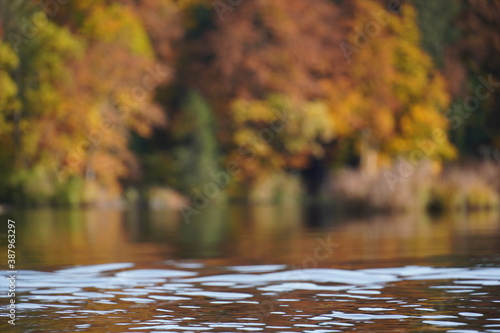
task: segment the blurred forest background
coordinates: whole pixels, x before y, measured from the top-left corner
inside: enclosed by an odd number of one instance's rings
[[[135,200],[158,208],[169,207],[183,208],[186,217],[209,205],[234,200],[249,202],[282,202],[305,199],[330,203],[346,210],[471,209],[498,208],[500,188],[500,2],[495,0],[313,0],[41,0],[0,1],[0,203],[11,205],[122,205]]]

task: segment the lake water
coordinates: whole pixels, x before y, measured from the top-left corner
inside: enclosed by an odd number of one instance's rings
[[[440,217],[410,216],[340,219],[319,207],[281,206],[234,206],[224,209],[206,209],[186,224],[176,212],[131,210],[32,210],[1,215],[1,275],[6,277],[7,257],[6,225],[8,217],[16,221],[17,317],[15,327],[7,323],[8,279],[0,279],[1,309],[0,330],[8,332],[242,332],[249,331],[272,332],[454,332],[500,332],[500,219],[496,213]]]

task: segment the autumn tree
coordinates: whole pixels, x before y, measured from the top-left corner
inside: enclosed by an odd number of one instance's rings
[[[229,161],[237,161],[243,171],[238,177],[246,182],[251,182],[265,175],[282,170],[303,168],[307,165],[311,156],[319,156],[323,153],[322,142],[331,140],[333,136],[324,99],[326,94],[324,82],[333,80],[343,70],[341,53],[336,51],[344,28],[338,8],[329,1],[256,1],[244,1],[221,19],[217,8],[213,8],[205,2],[195,2],[184,9],[188,24],[185,44],[181,51],[183,60],[178,64],[183,87],[200,91],[211,105],[220,128],[225,129],[217,134]]]
[[[73,143],[66,134],[70,126],[66,120],[64,91],[66,87],[71,85],[71,80],[66,75],[68,63],[75,60],[82,51],[81,41],[70,33],[68,29],[58,26],[49,20],[45,13],[33,1],[22,1],[14,3],[2,3],[3,50],[7,56],[4,61],[9,61],[8,72],[11,96],[7,105],[2,105],[4,124],[0,130],[2,138],[4,153],[12,158],[6,163],[8,171],[4,174],[4,178],[17,201],[37,203],[45,202],[58,191],[54,181],[54,173],[50,167],[54,151],[64,143]],[[61,119],[58,124],[54,119]],[[15,54],[7,50],[15,50]]]
[[[154,53],[142,23],[131,7],[115,2],[104,2],[88,0],[69,3],[51,11],[30,1],[4,4],[3,29],[3,42],[16,49],[18,58],[7,62],[10,77],[16,84],[15,101],[3,110],[7,124],[0,129],[2,136],[12,136],[13,144],[6,146],[15,151],[16,158],[11,166],[13,172],[8,178],[19,197],[38,202],[52,200],[59,197],[67,199],[68,194],[58,195],[78,178],[84,188],[76,188],[77,193],[84,193],[87,197],[73,200],[104,200],[117,197],[121,192],[121,179],[137,176],[139,171],[135,157],[129,148],[130,133],[147,136],[153,126],[165,124],[163,112],[152,101],[153,91],[167,79],[169,73],[162,67],[156,66]],[[38,26],[31,35],[26,36],[23,20],[18,18],[32,19]]]
[[[357,150],[361,157],[361,165],[367,172],[373,172],[377,166],[389,164],[396,156],[405,156],[418,161],[422,159],[439,160],[452,157],[456,154],[446,135],[448,124],[445,114],[449,101],[444,79],[434,66],[431,59],[420,47],[420,34],[416,22],[415,11],[411,5],[403,5],[397,13],[382,6],[376,1],[356,1],[353,10],[352,32],[341,46],[346,58],[346,64],[350,71],[349,76],[328,83],[330,91],[329,102],[335,133],[341,137],[355,138]]]
[[[449,116],[454,125],[451,133],[455,142],[465,154],[478,156],[483,145],[500,149],[500,119],[498,112],[500,105],[500,95],[498,91],[500,87],[500,59],[498,55],[500,51],[500,3],[496,1],[486,1],[468,0],[463,2],[462,10],[458,16],[457,24],[461,31],[461,37],[453,47],[453,51],[458,53],[467,72],[467,80],[451,111]]]

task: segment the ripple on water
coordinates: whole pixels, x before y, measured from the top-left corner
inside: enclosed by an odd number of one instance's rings
[[[383,268],[367,269],[363,269],[359,271],[376,274],[389,274],[398,275],[404,277],[416,277],[434,274],[445,274],[462,272],[466,272],[467,270],[460,268],[439,268],[420,266],[404,266],[406,267]]]
[[[47,289],[31,290],[30,293],[33,294],[62,294],[73,293],[77,292],[82,291],[82,288],[67,288],[64,287],[60,288],[53,288]]]
[[[111,294],[110,294],[95,292],[77,292],[72,294],[75,296],[80,297],[84,297],[90,299],[112,298],[115,296]]]
[[[357,289],[352,289],[354,290],[349,290],[346,292],[356,294],[361,294],[376,295],[381,294],[381,291],[375,290]]]
[[[221,299],[241,299],[253,297],[253,295],[251,294],[246,293],[226,292],[217,292],[205,291],[202,291],[198,292],[181,292],[177,293],[178,295],[185,296],[201,296],[210,298]]]
[[[429,320],[431,321],[423,321],[423,323],[431,325],[446,327],[449,327],[466,325],[466,323],[459,322],[445,321]]]
[[[352,286],[335,286],[319,285],[311,283],[297,282],[293,283],[286,283],[275,285],[271,285],[264,287],[257,288],[260,290],[267,291],[272,291],[281,292],[297,290],[324,290],[329,291],[327,290],[335,291],[346,290],[344,289],[352,288]]]
[[[467,317],[480,317],[484,315],[480,313],[470,312],[459,312],[459,315]]]
[[[176,296],[171,296],[153,295],[149,295],[149,299],[150,298],[158,300],[175,301],[189,300],[191,298]]]
[[[111,263],[107,264],[103,264],[84,266],[79,266],[58,270],[54,272],[64,274],[96,274],[109,271],[118,270],[129,268],[135,265],[132,263]]]
[[[153,325],[149,326],[133,327],[129,329],[134,330],[172,330],[193,331],[199,331],[212,330],[213,328],[208,327],[204,327],[198,326],[200,327],[192,326],[183,326],[175,325],[169,324],[171,325]]]
[[[164,284],[158,287],[154,287],[160,289],[174,290],[190,288],[194,287],[194,285],[193,284],[181,283],[167,283],[169,284]]]
[[[449,319],[458,318],[457,316],[447,315],[423,315],[419,317],[423,319]]]
[[[363,320],[386,319],[404,319],[409,318],[411,317],[405,315],[389,314],[388,315],[384,314],[377,314],[355,313],[348,313],[337,311],[333,311],[329,316],[336,318],[351,320]]]
[[[463,325],[474,328],[488,319],[490,324],[483,326],[491,331],[500,325],[499,318],[488,318],[495,301],[490,298],[498,291],[499,269],[438,268],[410,266],[397,268],[371,269],[354,271],[337,269],[306,269],[285,271],[285,265],[230,266],[224,267],[237,273],[206,275],[215,270],[220,272],[220,267],[207,267],[202,264],[169,262],[171,269],[156,268],[134,269],[134,264],[124,263],[71,267],[52,272],[18,271],[18,280],[21,290],[18,307],[25,311],[37,311],[47,318],[58,308],[70,308],[56,313],[62,318],[85,319],[94,329],[93,316],[104,315],[116,325],[129,325],[128,329],[140,331],[267,331],[338,332],[364,329],[370,325],[387,325],[384,321],[395,320],[388,325],[405,325],[407,320],[427,328],[456,333],[469,333],[478,331],[457,328]],[[150,314],[152,310],[158,311],[149,320],[143,321],[133,313]],[[111,311],[118,307],[131,314],[130,319]],[[264,326],[262,316],[271,316],[275,325]],[[86,329],[87,323],[75,322],[74,328]],[[222,312],[224,320],[202,322],[208,318],[218,318]],[[441,295],[443,302],[436,306],[436,293]],[[481,290],[471,299],[464,294]],[[448,296],[448,291],[462,294]],[[5,279],[1,279],[0,287],[5,286]],[[455,300],[447,304],[446,297]],[[486,300],[488,305],[476,301]],[[0,275],[8,274],[3,270]],[[474,300],[474,308],[470,306]]]
[[[153,278],[176,278],[181,277],[194,276],[198,274],[196,272],[192,272],[176,270],[160,269],[138,269],[136,270],[130,270],[117,273],[117,277],[128,278],[132,279]]]
[[[125,298],[120,298],[121,301],[123,301],[137,303],[148,303],[155,302],[154,300],[150,299],[143,298],[131,297],[127,297]]]
[[[287,267],[284,265],[253,265],[249,266],[231,266],[225,267],[229,270],[238,271],[236,272],[245,273],[255,273],[272,272],[285,269]]]
[[[22,297],[23,302],[27,300],[32,301],[54,302],[63,302],[74,301],[85,300],[88,298],[84,297],[77,296],[63,295],[26,295]]]
[[[494,278],[496,279],[488,280],[462,280],[456,281],[453,283],[461,284],[465,284],[469,285],[469,284],[473,285],[490,286],[500,286],[500,280],[495,280],[498,279],[498,276]]]
[[[188,262],[190,263],[183,262],[179,263],[172,261],[167,261],[164,263],[183,269],[200,269],[204,267],[205,265],[202,263],[196,263]]]
[[[362,272],[334,269],[303,269],[301,270],[293,270],[281,272],[258,274],[227,274],[199,277],[179,280],[185,282],[210,282],[219,281],[234,282],[243,284],[256,285],[264,283],[276,282],[293,281],[327,283],[338,283],[354,285],[362,285],[399,281],[395,276],[386,274],[373,274]]]

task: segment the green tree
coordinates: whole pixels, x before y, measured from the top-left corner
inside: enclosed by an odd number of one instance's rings
[[[500,149],[500,117],[498,117],[498,111],[500,107],[500,95],[498,91],[500,84],[500,36],[498,32],[500,28],[500,3],[496,1],[480,1],[468,0],[463,2],[463,6],[457,21],[459,27],[461,31],[461,37],[453,47],[453,51],[457,52],[461,59],[466,70],[466,81],[449,115],[454,125],[451,133],[454,140],[464,154],[477,156],[480,151],[481,146],[491,146]]]
[[[459,37],[460,32],[456,21],[461,9],[461,5],[460,1],[450,0],[435,1],[415,0],[412,2],[417,10],[417,20],[421,34],[421,44],[423,48],[428,54],[432,56],[434,62],[438,67],[443,68],[445,60],[447,48],[454,43]]]
[[[214,182],[213,175],[220,171],[220,153],[216,136],[216,125],[213,112],[207,102],[199,92],[189,92],[186,97],[182,105],[182,112],[179,118],[177,118],[174,125],[176,129],[174,138],[176,145],[172,150],[172,165],[170,171],[169,183],[184,194],[191,195],[196,195],[195,191],[203,191],[206,185]]]

